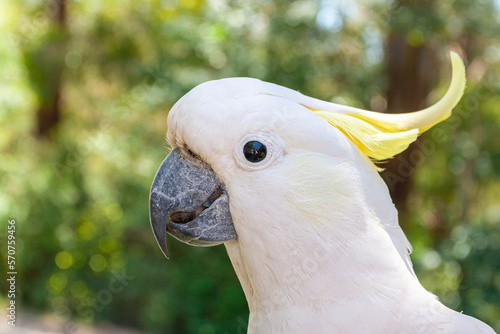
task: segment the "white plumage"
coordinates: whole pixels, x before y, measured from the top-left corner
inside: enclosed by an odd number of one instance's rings
[[[389,133],[417,129],[421,132],[447,116],[462,94],[463,80],[450,89],[440,107],[441,111],[431,110],[406,123],[403,115],[389,120],[370,112],[320,101],[276,85],[248,78],[230,78],[202,84],[183,97],[172,109],[168,118],[168,142],[174,147],[187,147],[211,166],[225,187],[229,196],[231,214],[239,240],[225,242],[228,253],[245,293],[250,310],[249,333],[493,333],[492,329],[480,321],[447,308],[421,286],[413,271],[409,253],[410,245],[398,223],[397,212],[375,165],[361,148],[364,144],[346,136],[346,129],[320,115],[318,111],[350,115],[367,122],[377,130]],[[257,164],[246,161],[240,149],[249,140],[257,140],[267,146],[267,159]]]

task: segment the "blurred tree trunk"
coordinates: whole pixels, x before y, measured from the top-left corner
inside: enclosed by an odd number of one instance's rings
[[[49,2],[46,12],[50,18],[52,25],[45,37],[47,38],[47,44],[42,43],[40,48],[29,49],[25,56],[32,82],[39,98],[39,104],[36,114],[36,121],[35,136],[39,138],[45,138],[49,136],[52,129],[56,127],[61,117],[61,94],[62,84],[61,79],[64,66],[66,22],[66,0],[54,0]]]
[[[415,32],[414,27],[411,31],[398,29],[402,26],[397,23],[398,13],[394,12],[391,19],[391,29],[386,40],[386,52],[388,81],[387,96],[387,113],[405,113],[419,110],[426,107],[426,99],[431,91],[437,77],[438,63],[436,53],[426,40],[412,40],[412,36]],[[412,184],[412,177],[415,169],[420,161],[414,157],[418,156],[413,153],[417,147],[417,143],[413,143],[409,148],[386,163],[383,167],[387,169],[381,174],[389,188],[392,198],[402,218],[399,223],[404,225],[407,209],[405,204]],[[417,15],[432,10],[433,2],[426,0],[418,3],[406,0],[399,0],[396,5],[395,10],[410,10]],[[406,28],[412,24],[405,24]]]

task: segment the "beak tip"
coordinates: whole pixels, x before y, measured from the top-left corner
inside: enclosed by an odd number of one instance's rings
[[[150,221],[153,232],[158,245],[165,257],[169,260],[169,257],[166,240],[166,223],[164,217],[163,212],[158,212],[160,213],[150,214]]]
[[[162,250],[161,248],[162,252],[168,261],[170,259],[167,248],[165,246],[165,249],[162,248]]]
[[[168,260],[169,257],[166,240],[166,227],[167,221],[168,209],[165,208],[170,205],[164,202],[164,198],[159,194],[163,194],[162,193],[160,188],[159,190],[155,184],[158,178],[158,174],[157,174],[154,181],[150,192],[149,205],[150,224],[157,243],[163,254]]]
[[[164,255],[169,260],[169,256],[166,241],[166,234],[165,225],[164,223],[158,224],[159,223],[156,224],[152,223],[153,231],[158,245]]]

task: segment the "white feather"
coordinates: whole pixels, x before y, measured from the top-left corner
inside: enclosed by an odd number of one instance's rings
[[[235,78],[209,82],[195,88],[178,102],[169,113],[167,138],[172,146],[187,146],[210,165],[228,190],[231,213],[239,240],[226,243],[228,253],[245,293],[250,311],[248,333],[493,333],[492,329],[484,323],[447,308],[421,286],[414,274],[409,256],[410,245],[398,223],[397,214],[386,187],[372,162],[357,149],[342,133],[314,114],[310,109],[327,110],[326,103],[279,86],[248,78]],[[271,156],[261,164],[253,164],[244,160],[241,142],[253,136],[265,142]],[[350,107],[342,107],[334,111],[343,112]]]

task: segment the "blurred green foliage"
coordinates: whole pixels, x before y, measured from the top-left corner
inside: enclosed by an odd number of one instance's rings
[[[148,223],[148,193],[153,176],[168,150],[164,139],[167,111],[177,99],[202,81],[231,76],[250,76],[284,85],[312,96],[340,103],[383,111],[385,86],[384,43],[389,34],[404,34],[411,47],[429,43],[445,57],[449,43],[457,42],[465,46],[469,57],[468,88],[454,116],[424,137],[433,150],[422,149],[422,161],[413,174],[415,182],[408,199],[407,234],[414,247],[413,262],[423,285],[438,295],[446,305],[482,319],[500,331],[500,82],[500,3],[489,1],[441,0],[433,11],[424,11],[405,1],[377,0],[354,2],[307,0],[298,1],[180,0],[67,1],[67,28],[58,31],[51,19],[54,2],[38,0],[14,1],[0,1],[0,178],[0,234],[3,246],[7,220],[16,219],[17,229],[19,300],[24,308],[55,312],[65,327],[73,321],[93,322],[108,321],[136,327],[145,331],[171,333],[244,333],[248,314],[245,298],[223,247],[193,248],[168,240],[172,259],[166,262],[156,244]],[[57,71],[62,75],[62,119],[46,140],[33,137],[36,119],[34,112],[44,102]],[[443,92],[449,68],[434,72],[443,80],[431,99]]]

